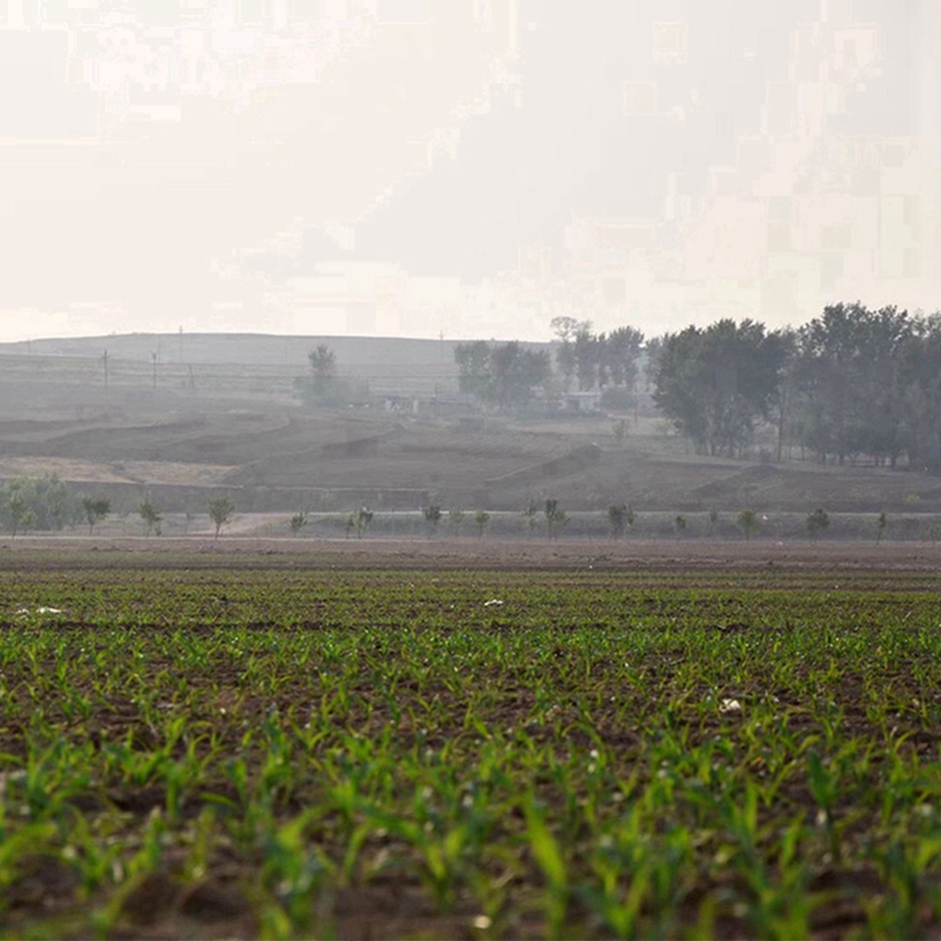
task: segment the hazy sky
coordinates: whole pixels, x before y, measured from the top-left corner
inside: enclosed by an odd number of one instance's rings
[[[843,299],[936,308],[939,247],[937,211],[941,0],[663,0],[655,4],[617,0],[268,0],[0,0],[0,339],[136,331],[212,330],[547,338],[550,317],[567,312],[607,328],[630,322],[651,333],[729,315],[792,323],[813,316],[826,301]]]

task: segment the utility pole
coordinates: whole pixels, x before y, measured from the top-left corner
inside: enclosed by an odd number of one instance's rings
[[[104,386],[107,391],[108,387],[108,352],[109,351],[105,350],[102,357],[104,369]]]
[[[157,369],[158,355],[155,351],[153,354],[152,352],[153,372],[153,389],[156,390],[157,382]]]

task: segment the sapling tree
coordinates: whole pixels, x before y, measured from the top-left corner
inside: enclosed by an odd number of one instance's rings
[[[103,497],[93,497],[87,496],[82,499],[82,506],[85,518],[89,525],[89,535],[93,533],[95,525],[102,521],[107,517],[111,510],[110,500]]]
[[[624,503],[616,505],[610,505],[607,511],[607,516],[613,539],[618,540],[623,536],[627,523],[628,506]]]
[[[478,538],[482,539],[490,521],[490,516],[485,510],[479,510],[475,513],[474,522],[478,532]]]
[[[374,518],[374,513],[364,506],[355,513],[355,529],[357,538],[363,538]]]
[[[761,527],[761,519],[757,513],[751,509],[745,509],[740,512],[738,516],[738,524],[745,536],[746,541],[750,541],[757,534]]]
[[[876,527],[877,531],[876,540],[877,544],[881,543],[884,536],[887,524],[887,517],[885,512],[881,512],[877,519]]]
[[[290,531],[295,537],[299,535],[300,531],[308,524],[308,515],[307,511],[302,511],[293,515],[290,520],[289,525]]]
[[[815,542],[820,538],[829,527],[830,521],[827,513],[822,508],[818,508],[808,515],[806,522],[808,533],[811,540]]]
[[[227,495],[222,495],[209,500],[209,515],[215,527],[215,539],[218,539],[223,526],[229,523],[235,511],[235,506],[231,498]]]
[[[459,537],[461,527],[464,521],[465,517],[464,511],[459,508],[450,508],[448,516],[448,524],[454,537]]]
[[[521,515],[524,529],[529,536],[531,536],[536,527],[539,510],[538,506],[534,500],[530,500],[526,507],[521,511]]]
[[[441,520],[443,514],[440,505],[433,503],[423,508],[423,515],[428,528],[429,538],[435,535]]]
[[[158,506],[152,501],[148,499],[141,502],[138,509],[138,512],[146,527],[146,533],[149,537],[155,530],[160,536],[160,528],[162,521],[162,516]]]
[[[557,500],[553,499],[546,499],[544,507],[544,512],[547,523],[547,539],[552,540],[565,524],[567,520],[567,516],[565,512],[559,505]]]

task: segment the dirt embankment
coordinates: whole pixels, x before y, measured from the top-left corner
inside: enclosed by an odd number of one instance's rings
[[[490,487],[529,485],[535,484],[577,472],[593,466],[600,462],[603,452],[596,444],[574,449],[561,457],[517,470],[485,481],[485,486]]]

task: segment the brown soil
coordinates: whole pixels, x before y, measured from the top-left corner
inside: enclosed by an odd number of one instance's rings
[[[53,536],[8,538],[0,542],[0,569],[85,566],[111,568],[148,566],[205,565],[220,567],[461,570],[572,570],[711,573],[732,572],[789,572],[825,576],[829,573],[881,573],[890,584],[894,574],[941,572],[941,544],[907,542],[875,544],[836,542],[817,544],[705,540],[687,541],[591,541],[568,539],[555,542],[438,537],[434,539],[412,538],[319,539],[222,536],[217,541],[208,536],[172,538]]]

